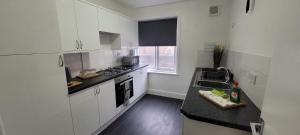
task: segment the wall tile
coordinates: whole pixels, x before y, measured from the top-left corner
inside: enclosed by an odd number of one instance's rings
[[[230,51],[225,53],[224,58],[222,63],[226,66],[233,72],[235,76],[235,80],[237,80],[240,84],[240,86],[253,101],[260,109],[262,106],[264,96],[268,77],[270,67],[271,59],[270,57],[261,56],[249,54],[244,53],[235,51]],[[256,74],[257,77],[255,86],[250,80],[249,77],[249,73]]]

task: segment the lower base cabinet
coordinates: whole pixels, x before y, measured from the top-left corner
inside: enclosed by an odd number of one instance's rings
[[[104,83],[99,85],[100,91],[99,95],[98,96],[98,100],[100,116],[100,125],[103,126],[113,118],[116,114],[116,106],[115,89],[115,84],[114,80],[110,80],[112,81],[104,82]]]
[[[111,81],[108,81],[93,87],[74,94],[70,96],[70,102],[73,121],[75,131],[75,135],[90,135],[96,131],[98,129],[104,125],[116,115],[115,92],[115,84],[114,80],[109,80]]]
[[[139,69],[131,73],[132,77],[133,75],[134,93],[134,97],[130,99],[130,102],[133,102],[145,93],[146,93],[148,85],[148,72],[147,74],[148,68],[146,67]]]
[[[184,116],[183,121],[183,135],[253,135],[249,132],[248,132],[240,130],[227,127],[216,125],[204,122],[198,121],[193,120],[188,118]]]
[[[100,127],[99,117],[98,100],[96,93],[97,90],[96,87],[92,87],[83,91],[70,96],[71,112],[72,112],[73,122],[75,133],[75,135],[90,135]]]
[[[93,133],[102,127],[103,127],[113,119],[119,112],[123,111],[127,107],[123,106],[116,108],[115,82],[114,80],[110,80],[100,84],[82,91],[74,94],[70,95],[70,102],[73,121],[75,131],[75,135],[89,135]],[[135,71],[130,74],[133,76],[134,84],[134,97],[130,99],[131,103],[141,96],[146,92],[148,79],[147,78],[147,67]]]

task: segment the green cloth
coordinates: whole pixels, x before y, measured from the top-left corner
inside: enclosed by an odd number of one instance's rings
[[[224,90],[220,90],[214,89],[211,91],[214,95],[219,96],[224,98],[228,96],[227,95],[225,91]]]

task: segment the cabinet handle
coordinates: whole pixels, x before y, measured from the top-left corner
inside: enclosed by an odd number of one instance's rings
[[[84,48],[83,47],[83,44],[81,39],[80,41],[80,49]]]
[[[94,96],[98,95],[97,94],[97,88],[95,88],[94,92]]]
[[[64,62],[62,56],[63,55],[59,55],[59,58],[58,63],[59,67],[63,67],[64,66]]]
[[[79,43],[77,39],[76,42],[76,49],[79,49]]]
[[[100,92],[100,88],[98,88],[98,91],[97,93],[99,96]]]

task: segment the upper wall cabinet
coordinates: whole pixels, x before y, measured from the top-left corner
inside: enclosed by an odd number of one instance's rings
[[[122,45],[124,45],[128,47],[137,47],[138,45],[138,22],[134,20],[132,20],[128,18],[122,17],[121,26],[122,27],[121,36],[121,41]]]
[[[81,50],[88,51],[100,49],[100,41],[98,29],[98,17],[97,13],[98,13],[97,7],[94,6],[89,4],[78,1],[75,2],[76,15],[77,21],[78,35],[80,40],[79,41],[79,45]]]
[[[81,52],[95,50],[100,49],[100,41],[98,29],[98,24],[97,7],[94,6],[87,3],[75,0],[57,0],[57,7],[59,22],[61,38],[61,42],[62,46],[64,52]]]
[[[59,34],[59,28],[57,18],[56,5],[56,1],[52,0],[5,0],[1,1],[0,8],[0,16],[1,20],[0,31],[0,39],[1,43],[0,48],[0,55],[21,54],[44,53],[55,53],[61,51],[60,39]]]
[[[115,12],[114,14],[113,12],[106,9],[100,8],[98,8],[98,15],[99,27],[99,31],[105,32],[112,33],[120,34],[121,30],[120,26],[120,22],[119,18],[120,20],[119,14],[118,16]]]
[[[59,22],[60,27],[61,39],[62,47],[63,51],[68,52],[68,51],[72,52],[80,50],[79,49],[79,40],[77,32],[76,19],[74,0],[57,0],[57,7]]]
[[[118,44],[114,44],[112,47],[112,49],[132,48],[139,46],[138,45],[138,22],[134,20],[130,19],[126,17],[121,16],[120,19],[121,30],[120,39],[120,43]]]

